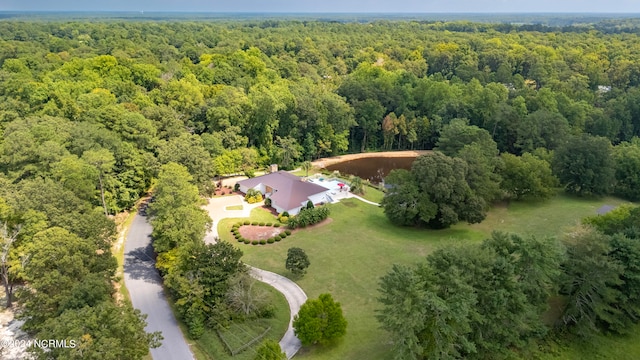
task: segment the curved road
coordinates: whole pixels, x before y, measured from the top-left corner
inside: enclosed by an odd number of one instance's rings
[[[133,307],[140,310],[144,314],[148,315],[146,331],[150,332],[161,331],[164,338],[160,347],[150,350],[153,360],[182,360],[195,359],[189,347],[168,304],[163,290],[161,278],[155,267],[151,238],[152,227],[148,222],[143,207],[140,212],[136,215],[130,227],[124,246],[124,279]]]
[[[300,341],[296,336],[292,325],[293,319],[307,299],[306,294],[296,283],[285,277],[268,271],[250,267],[250,273],[252,277],[273,287],[284,295],[289,305],[291,314],[290,319],[289,326],[285,334],[279,343],[281,348],[285,353],[288,359],[292,358],[302,346]]]
[[[138,309],[144,314],[148,315],[146,331],[150,332],[161,331],[164,338],[160,347],[155,349],[151,349],[151,354],[154,360],[195,359],[188,345],[166,300],[162,285],[162,280],[155,267],[151,237],[152,228],[147,219],[144,207],[135,217],[131,225],[126,239],[124,251],[124,280],[134,308]],[[273,287],[284,295],[289,304],[291,315],[288,329],[279,343],[289,360],[301,349],[301,342],[295,335],[292,325],[294,317],[307,299],[306,294],[296,283],[285,277],[274,273],[256,268],[250,266],[250,273],[252,277]],[[214,243],[218,233],[214,227],[207,238],[208,243]],[[250,213],[250,209],[246,209],[244,213]],[[226,216],[238,214],[232,212]]]
[[[285,334],[279,343],[282,349],[286,354],[289,360],[298,352],[301,347],[301,342],[295,335],[292,324],[294,316],[297,314],[301,306],[307,299],[305,292],[294,282],[287,278],[272,272],[252,267],[250,267],[250,275],[256,279],[273,287],[284,295],[289,304],[290,312],[290,320],[288,328]],[[252,210],[257,207],[262,206],[263,203],[249,204],[243,201],[242,197],[236,195],[209,199],[208,204],[204,208],[209,214],[213,222],[212,226],[205,237],[205,243],[215,243],[218,237],[217,225],[221,219],[228,218],[245,218],[250,216]],[[227,210],[227,207],[241,205],[243,210]]]

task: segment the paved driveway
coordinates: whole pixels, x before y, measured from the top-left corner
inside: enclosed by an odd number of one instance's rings
[[[285,334],[279,343],[282,349],[290,360],[301,348],[301,342],[295,335],[292,325],[293,319],[298,312],[301,306],[308,299],[304,292],[296,283],[285,277],[262,269],[251,267],[250,272],[252,277],[273,287],[284,295],[290,307],[290,319],[289,326]],[[249,217],[252,210],[257,207],[262,206],[263,202],[255,204],[249,204],[243,201],[242,197],[238,195],[210,198],[208,204],[204,207],[208,212],[213,221],[212,227],[205,238],[205,242],[210,243],[215,243],[218,235],[217,228],[219,221],[225,218],[238,218]],[[227,206],[243,205],[243,210],[226,210]]]
[[[213,222],[211,227],[205,236],[205,243],[210,244],[215,243],[218,236],[218,232],[217,229],[219,221],[225,218],[242,218],[249,217],[251,212],[254,208],[262,206],[264,202],[249,204],[245,202],[242,196],[238,195],[232,195],[230,196],[225,196],[208,199],[208,204],[202,207],[207,211]],[[226,210],[226,207],[242,205],[243,210]]]
[[[143,208],[135,217],[128,232],[124,250],[124,279],[133,307],[140,310],[144,314],[148,315],[146,331],[150,332],[161,331],[164,338],[160,347],[155,349],[150,349],[153,360],[183,360],[194,359],[189,347],[168,304],[163,290],[161,277],[155,268],[151,243],[151,237],[152,226],[148,223]]]
[[[302,347],[301,342],[296,336],[292,324],[294,316],[299,312],[301,306],[306,302],[307,298],[305,293],[296,283],[285,277],[275,273],[252,267],[250,267],[250,273],[252,277],[273,287],[284,295],[290,307],[290,319],[289,326],[285,334],[279,343],[281,348],[287,355],[287,359],[291,359],[298,351]]]

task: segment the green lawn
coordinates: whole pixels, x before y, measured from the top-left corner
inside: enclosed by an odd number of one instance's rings
[[[640,325],[636,325],[635,329],[631,335],[627,336],[601,335],[585,340],[577,340],[568,344],[552,344],[550,353],[541,355],[540,360],[581,360],[585,359],[596,360],[604,360],[608,359],[615,360],[635,360],[640,358]]]
[[[337,301],[341,302],[349,323],[347,335],[342,343],[328,349],[315,348],[297,356],[319,359],[385,359],[390,357],[390,349],[373,315],[376,304],[378,278],[387,272],[393,263],[416,264],[435,248],[451,241],[458,242],[464,239],[481,240],[485,235],[460,227],[436,232],[407,228],[397,228],[390,225],[380,208],[363,203],[355,199],[350,199],[331,206],[333,222],[308,231],[298,232],[278,243],[262,246],[245,245],[236,243],[245,253],[243,260],[249,264],[284,275],[291,275],[284,267],[287,249],[294,246],[304,248],[312,262],[308,272],[298,283],[310,297],[315,297],[324,292],[330,292]],[[230,220],[226,223],[221,222],[218,229],[222,238],[231,238],[229,230],[234,221]],[[256,221],[264,221],[263,212],[255,209]]]
[[[619,205],[626,202],[616,198],[608,197],[599,199],[589,198],[582,198],[565,195],[559,195],[546,201],[538,202],[512,202],[495,206],[482,223],[469,226],[469,228],[489,234],[493,229],[524,234],[529,234],[539,236],[554,236],[564,233],[572,227],[579,224],[581,219],[588,216],[596,215],[596,210],[603,205]]]
[[[361,196],[366,199],[373,202],[380,203],[384,197],[384,193],[381,191],[372,186],[369,186],[365,185],[365,193]]]
[[[349,324],[347,334],[343,340],[335,346],[304,348],[297,357],[312,359],[386,359],[392,356],[387,334],[379,328],[375,316],[378,279],[390,270],[393,264],[414,264],[423,260],[426,255],[439,247],[451,244],[480,241],[490,235],[492,230],[500,230],[540,236],[556,235],[576,225],[582,217],[596,214],[595,210],[604,204],[616,205],[623,202],[615,198],[587,199],[559,196],[548,201],[539,203],[513,203],[496,207],[483,223],[474,225],[460,224],[446,230],[432,230],[396,227],[390,224],[380,208],[363,203],[355,199],[345,200],[338,204],[330,205],[332,222],[313,229],[300,231],[278,243],[262,246],[255,246],[235,243],[245,254],[243,259],[246,263],[290,277],[284,266],[288,247],[302,247],[309,256],[311,264],[305,277],[297,281],[310,297],[315,297],[324,292],[330,292],[342,305]],[[232,240],[229,231],[232,224],[238,220],[227,219],[220,222],[218,230],[222,238]],[[254,209],[251,221],[273,221],[273,216],[261,209]],[[562,358],[577,350],[563,347],[557,355]],[[640,347],[629,342],[628,351]],[[640,349],[636,349],[635,355],[640,358]]]

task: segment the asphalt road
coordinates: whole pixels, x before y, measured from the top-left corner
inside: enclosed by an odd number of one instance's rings
[[[151,350],[151,354],[154,360],[186,360],[194,358],[186,341],[168,304],[163,290],[161,277],[155,268],[151,238],[152,226],[148,223],[143,208],[140,213],[136,215],[132,223],[124,247],[124,279],[133,307],[148,315],[146,331],[150,332],[161,331],[164,338],[160,347]]]
[[[258,280],[268,284],[283,294],[289,304],[291,316],[288,329],[279,343],[281,348],[287,354],[287,359],[291,359],[298,351],[301,347],[301,342],[295,335],[292,324],[293,318],[298,312],[300,308],[306,301],[307,297],[303,290],[294,282],[287,278],[278,274],[257,268],[251,267],[251,276]]]

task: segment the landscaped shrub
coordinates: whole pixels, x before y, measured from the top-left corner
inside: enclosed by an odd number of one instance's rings
[[[264,245],[268,242],[267,241],[263,239],[264,240],[260,240],[260,244],[263,245]]]
[[[272,202],[270,198],[266,198],[265,201],[265,205],[267,206],[271,206],[272,204]]]
[[[252,222],[251,223],[252,226],[257,226],[258,224],[258,222],[256,221]]]
[[[246,239],[241,236],[237,238],[237,241],[240,242],[246,242]]]
[[[306,205],[306,209],[313,209],[314,207],[314,206],[313,202],[309,200]]]
[[[249,239],[245,239],[243,240],[244,244],[249,244],[250,242],[250,240]]]
[[[275,223],[274,222],[273,227],[277,227],[276,228],[281,226],[281,224],[279,223]]]
[[[285,230],[285,232],[284,232],[287,236],[291,235],[291,231],[289,230]]]
[[[254,189],[249,189],[246,194],[244,200],[251,204],[256,203],[262,201],[262,195],[258,190]]]
[[[277,219],[281,222],[286,223],[288,219],[290,216],[288,212],[286,211],[283,212],[277,216]]]
[[[250,223],[250,221],[246,220],[248,221],[244,221],[244,225],[249,225]]]
[[[274,225],[270,222],[267,222],[266,221],[265,226],[271,226]]]
[[[259,225],[259,226],[263,226],[266,224],[264,222],[260,222]]]
[[[267,241],[267,243],[271,244],[275,242],[275,238],[271,237],[273,238],[269,238]]]
[[[282,239],[283,239],[288,236],[286,233],[282,233],[277,236],[280,237]]]
[[[289,218],[288,226],[292,229],[304,227],[318,223],[327,218],[329,214],[329,209],[323,205],[322,207],[312,208],[306,208],[302,209],[298,215],[294,217]]]
[[[252,243],[250,244],[254,245],[258,245],[260,242],[258,240],[254,240],[250,242]]]
[[[236,233],[235,235],[234,233],[234,237],[237,239],[240,239],[242,236],[241,235]]]

